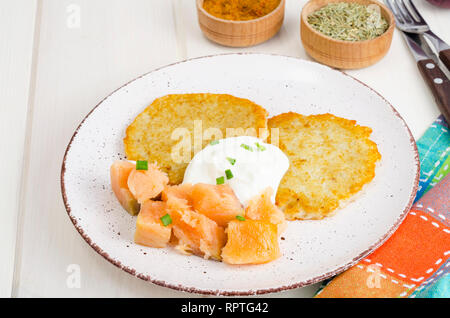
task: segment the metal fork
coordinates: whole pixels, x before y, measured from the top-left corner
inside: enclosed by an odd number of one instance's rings
[[[436,49],[443,64],[450,70],[450,46],[436,35],[433,33],[424,19],[418,11],[414,4],[411,0],[385,0],[386,4],[395,15],[397,26],[402,31],[410,33],[415,33],[427,37]]]
[[[384,0],[387,5],[394,14],[397,25],[405,39],[408,46],[416,61],[419,70],[421,74],[431,91],[441,112],[450,124],[450,78],[445,74],[444,69],[439,66],[439,60],[434,53],[425,40],[423,35],[429,28],[426,23],[422,24],[418,23],[413,17],[405,4],[403,0]],[[450,48],[449,50],[440,51],[440,56],[445,56],[450,52]],[[407,0],[409,4],[413,3],[409,0]],[[450,62],[449,58],[445,61]],[[450,57],[450,54],[446,56]]]

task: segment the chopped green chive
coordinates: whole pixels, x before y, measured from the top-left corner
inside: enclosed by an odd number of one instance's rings
[[[245,218],[243,216],[239,215],[238,216],[237,214],[236,219],[240,221],[245,221]]]
[[[219,141],[218,140],[214,140],[210,142],[210,145],[214,145],[219,144]]]
[[[227,179],[232,179],[233,177],[233,175],[230,169],[226,170],[225,172]]]
[[[241,144],[240,146],[245,149],[249,151],[253,151],[253,150],[250,146],[245,144]]]
[[[160,219],[164,226],[167,226],[171,224],[172,222],[172,220],[169,214],[167,214],[162,217]]]
[[[225,158],[230,162],[231,165],[234,165],[236,163],[236,159],[234,159],[229,157]]]
[[[266,149],[267,148],[263,146],[257,142],[255,143],[256,145],[258,150],[261,151],[265,151]]]
[[[148,170],[148,161],[144,160],[146,161],[137,161],[136,164],[136,170]]]
[[[223,177],[216,178],[216,184],[219,185],[224,184],[225,182],[225,177],[221,176]]]

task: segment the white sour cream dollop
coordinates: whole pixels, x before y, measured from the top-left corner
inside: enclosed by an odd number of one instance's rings
[[[189,183],[194,184],[198,183],[217,184],[217,178],[224,177],[224,183],[229,185],[243,205],[247,206],[249,200],[253,197],[259,194],[268,187],[271,187],[274,191],[271,202],[275,202],[275,196],[280,182],[289,167],[289,161],[287,157],[278,147],[262,142],[259,138],[244,136],[220,139],[218,143],[209,145],[195,155],[189,164],[185,172],[183,183]],[[227,169],[231,171],[233,177],[228,179],[226,173]]]

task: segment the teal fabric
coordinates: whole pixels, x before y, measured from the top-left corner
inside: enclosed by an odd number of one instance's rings
[[[429,287],[418,293],[417,292],[416,298],[450,298],[450,277],[447,272],[447,274],[440,279]]]
[[[421,168],[419,186],[415,201],[417,201],[428,191],[448,174],[450,170],[450,158],[449,154],[450,150],[450,133],[448,125],[442,115],[427,129],[427,130],[423,136],[417,141]]]

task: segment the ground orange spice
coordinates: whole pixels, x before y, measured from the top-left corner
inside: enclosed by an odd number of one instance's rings
[[[273,11],[279,5],[281,0],[204,0],[203,7],[207,12],[214,16],[222,19],[240,21],[256,19],[266,15]]]

